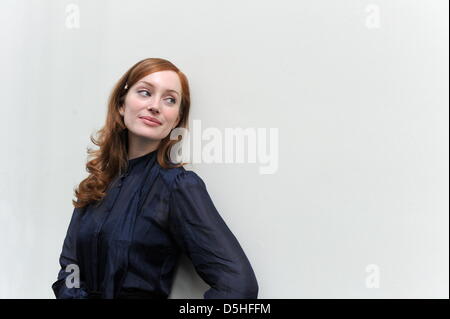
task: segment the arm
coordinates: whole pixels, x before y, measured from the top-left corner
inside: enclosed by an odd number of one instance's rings
[[[61,268],[57,277],[57,281],[52,284],[52,288],[57,299],[82,299],[87,298],[87,294],[84,282],[81,283],[79,271],[74,271],[78,266],[76,254],[76,233],[78,229],[80,214],[79,209],[75,208],[73,212],[71,220],[64,241],[61,254],[60,255],[59,261]],[[73,285],[76,279],[79,283],[79,287]],[[65,283],[67,278],[67,284]]]
[[[251,299],[256,299],[258,294],[258,283],[249,261],[236,238],[227,226],[216,209],[208,193],[204,182],[194,171],[184,171],[175,178],[170,200],[169,225],[170,233],[181,249],[193,263],[197,273],[205,282],[211,286],[204,294],[204,299],[220,299],[225,298],[236,299],[240,298]]]

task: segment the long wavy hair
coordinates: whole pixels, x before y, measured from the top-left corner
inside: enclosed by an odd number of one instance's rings
[[[180,120],[177,127],[187,129],[190,105],[190,95],[188,79],[176,66],[167,60],[159,58],[148,58],[138,62],[129,69],[118,81],[113,88],[108,100],[108,107],[105,125],[94,134],[99,134],[96,139],[92,134],[89,139],[100,148],[95,151],[87,147],[88,158],[86,169],[89,174],[74,190],[77,200],[71,200],[75,208],[82,208],[92,203],[99,202],[105,197],[108,186],[116,176],[126,170],[128,163],[128,130],[118,109],[124,103],[127,92],[125,85],[129,88],[142,78],[152,73],[161,71],[170,70],[178,74],[181,84],[181,103],[179,112]],[[179,141],[170,139],[170,132],[159,144],[156,158],[159,165],[164,168],[173,168],[182,166],[188,163],[173,164],[170,159],[170,148]]]

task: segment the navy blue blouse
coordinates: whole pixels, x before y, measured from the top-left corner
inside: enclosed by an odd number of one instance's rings
[[[195,172],[186,170],[182,167],[169,169],[162,168],[156,160],[156,150],[145,155],[129,160],[127,171],[113,180],[108,187],[105,197],[99,203],[91,204],[81,209],[74,209],[62,248],[59,261],[61,268],[52,288],[57,298],[90,298],[95,294],[101,298],[118,298],[121,293],[129,291],[141,291],[151,293],[162,298],[167,298],[170,293],[180,254],[184,253],[192,262],[197,273],[210,287],[204,294],[204,299],[217,298],[241,298],[256,299],[258,294],[258,284],[253,270],[245,254],[237,240],[217,211],[207,191],[205,183]],[[73,271],[69,264],[78,265],[80,286],[66,285],[66,279]]]

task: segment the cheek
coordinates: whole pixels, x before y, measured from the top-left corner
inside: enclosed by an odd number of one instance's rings
[[[172,109],[166,109],[164,113],[164,117],[166,118],[167,122],[171,123],[171,124],[175,122],[179,113],[179,108],[174,108]]]
[[[141,103],[139,100],[139,99],[128,98],[125,103],[126,103],[125,111],[126,117],[131,117],[133,116],[142,108]]]
[[[129,109],[132,111],[134,111],[142,107],[145,103],[142,99],[131,94],[129,95],[128,95],[125,101],[125,103],[128,109]]]

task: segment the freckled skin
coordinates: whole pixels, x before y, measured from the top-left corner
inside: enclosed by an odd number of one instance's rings
[[[173,71],[159,71],[145,76],[128,89],[124,104],[119,109],[120,114],[124,117],[124,122],[128,130],[128,134],[129,150],[128,155],[129,159],[135,158],[157,149],[161,140],[170,134],[171,130],[177,126],[180,119],[179,114],[181,99],[181,83],[177,74]],[[150,116],[158,119],[163,124],[159,126],[150,126],[145,124],[138,116]],[[153,87],[141,82],[142,81],[153,83]],[[172,92],[167,90],[175,90],[179,94]]]

